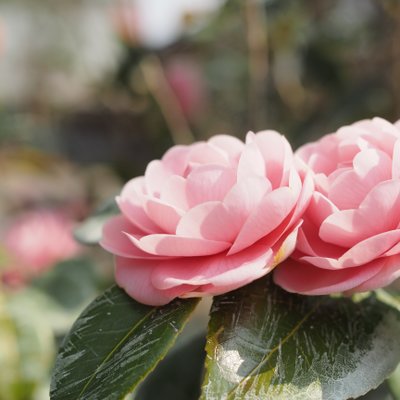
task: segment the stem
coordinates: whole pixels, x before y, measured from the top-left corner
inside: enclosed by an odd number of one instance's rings
[[[246,25],[246,36],[249,59],[249,118],[250,126],[257,130],[263,128],[267,120],[266,94],[267,90],[268,66],[268,38],[266,12],[262,2],[258,0],[245,0],[244,5],[244,10]]]
[[[194,137],[192,133],[188,122],[176,97],[175,93],[173,92],[165,75],[161,60],[155,55],[149,55],[141,61],[140,66],[144,79],[149,91],[156,101],[170,131],[173,140],[175,144],[188,144],[194,142]]]

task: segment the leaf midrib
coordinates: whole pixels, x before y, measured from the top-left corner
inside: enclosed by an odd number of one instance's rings
[[[230,390],[226,399],[226,400],[230,400],[234,399],[235,391],[249,380],[255,372],[267,363],[275,352],[294,335],[316,310],[320,306],[321,302],[317,302],[313,308],[305,315],[281,341],[270,351],[266,357],[262,358],[260,362],[244,377]]]
[[[138,321],[134,325],[116,345],[112,349],[103,360],[96,369],[84,386],[80,392],[77,399],[78,400],[82,399],[82,396],[88,388],[95,377],[102,368],[112,356],[126,341],[133,332],[153,313],[158,309],[154,308],[148,312]]]

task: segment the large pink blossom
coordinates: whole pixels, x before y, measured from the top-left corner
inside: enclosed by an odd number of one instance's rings
[[[8,226],[1,236],[1,242],[4,264],[1,271],[2,279],[5,283],[13,286],[20,285],[44,272],[56,263],[74,256],[78,253],[78,247],[72,236],[72,222],[62,213],[57,211],[43,210],[38,210],[25,213],[21,215]]]
[[[273,131],[266,131],[255,134],[249,133],[245,144],[236,138],[222,135],[188,146],[175,146],[166,153],[161,160],[155,160],[148,165],[144,176],[133,179],[126,184],[117,200],[122,215],[113,218],[105,226],[101,243],[104,248],[116,255],[116,281],[131,296],[141,302],[153,305],[165,304],[176,297],[195,297],[220,294],[242,286],[266,274],[293,251],[302,215],[309,201],[313,188],[311,177],[301,179],[295,167],[291,147],[284,137]]]
[[[308,144],[298,150],[297,155],[304,163],[304,170],[313,172],[316,189],[304,218],[304,222],[299,233],[297,248],[292,258],[281,265],[275,272],[275,281],[288,291],[316,295],[338,292],[362,292],[385,286],[400,276],[400,127],[378,118],[358,122],[352,125],[344,127],[314,143]]]

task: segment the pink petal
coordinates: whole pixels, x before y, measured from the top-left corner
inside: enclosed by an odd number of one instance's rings
[[[172,175],[172,171],[168,170],[164,164],[159,160],[152,160],[147,166],[145,173],[145,181],[146,189],[148,194],[153,196],[158,197],[163,190],[164,186],[168,180],[168,178]]]
[[[257,208],[266,194],[271,191],[271,185],[267,179],[259,177],[250,177],[241,180],[230,189],[223,201],[224,206],[229,210],[230,214],[235,216],[235,219],[240,220],[241,227],[252,211]]]
[[[376,147],[380,148],[388,154],[392,154],[393,148],[395,142],[399,136],[399,132],[397,128],[392,124],[381,118],[377,117],[372,119],[372,121],[364,121],[363,128],[369,133],[368,140],[372,142]]]
[[[281,186],[287,184],[289,176],[289,170],[293,163],[293,155],[291,147],[287,140],[280,134],[274,131],[265,131],[256,133],[255,141],[260,150],[265,161],[266,169],[266,176],[270,181],[274,189]]]
[[[372,149],[368,149],[357,154],[354,160],[354,170],[348,170],[337,176],[337,178],[333,181],[329,190],[329,198],[340,210],[357,208],[372,188],[380,182],[390,178],[391,168],[391,160],[385,153]]]
[[[360,206],[360,212],[363,214],[365,218],[369,219],[372,225],[373,221],[376,225],[376,231],[381,232],[397,228],[397,224],[400,220],[400,185],[398,180],[389,180],[380,183],[374,188],[370,192]],[[379,215],[379,219],[375,217]]]
[[[278,265],[284,261],[294,252],[297,243],[298,233],[299,235],[299,230],[302,224],[301,220],[297,225],[286,237],[282,237],[273,247],[274,257],[272,265],[271,263],[271,268],[275,268]]]
[[[320,174],[328,175],[337,168],[338,162],[338,152],[337,148],[339,140],[337,136],[333,134],[326,135],[317,142],[309,143],[302,146],[295,152],[297,158],[299,158],[305,162],[316,174]]]
[[[231,244],[227,242],[216,241],[196,238],[163,234],[155,234],[142,237],[141,239],[138,239],[133,236],[129,235],[128,236],[132,243],[145,252],[155,255],[173,257],[192,257],[210,255],[219,253],[229,248]]]
[[[381,151],[374,149],[367,149],[362,151],[355,156],[353,160],[354,171],[362,178],[375,183],[391,178],[390,170],[391,166],[391,160],[389,156],[385,153]]]
[[[229,167],[229,160],[227,155],[224,151],[217,147],[207,143],[200,142],[194,144],[190,146],[189,161],[191,164],[209,165],[211,164],[224,166]]]
[[[366,140],[359,136],[362,134],[362,130],[355,130],[358,132],[354,132],[353,135],[351,134],[355,129],[351,127],[347,127],[350,128],[350,133],[347,137],[343,137],[341,141],[339,142],[338,147],[339,161],[341,165],[352,165],[353,160],[359,152],[366,149],[371,147]],[[344,133],[343,131],[339,133]]]
[[[131,179],[124,186],[121,192],[121,197],[129,199],[130,199],[132,195],[135,199],[147,194],[145,186],[145,178],[142,176]]]
[[[343,267],[351,267],[364,264],[373,260],[379,257],[389,250],[398,243],[400,242],[400,230],[392,230],[367,239],[359,243],[346,252],[339,260]]]
[[[382,256],[400,241],[400,230],[395,230],[393,231],[385,232],[367,239],[357,244],[351,248],[338,259],[323,257],[315,257],[303,256],[299,259],[315,266],[326,269],[337,269],[357,267],[367,263]]]
[[[188,210],[188,205],[186,193],[186,180],[182,177],[177,175],[173,175],[167,181],[160,196],[160,200],[173,206],[181,210]]]
[[[226,153],[230,159],[236,159],[242,151],[244,146],[243,142],[235,137],[227,135],[216,135],[209,139],[208,143],[218,148]]]
[[[274,282],[287,291],[297,293],[311,295],[322,295],[346,291],[354,287],[359,285],[378,273],[383,268],[382,261],[378,260],[357,268],[349,268],[336,271],[317,268],[311,265],[297,261],[293,259],[288,259],[274,270]]]
[[[322,173],[327,176],[328,175],[337,167],[337,160],[333,157],[328,156],[330,155],[326,155],[318,153],[314,153],[310,155],[308,162],[309,167],[315,172]]]
[[[235,183],[236,181],[236,174],[234,169],[224,167],[217,165],[205,165],[195,168],[188,176],[186,186],[186,194],[189,206],[194,207],[195,205],[209,201],[222,200]]]
[[[146,212],[150,219],[154,222],[160,227],[163,232],[170,233],[174,234],[183,212],[175,207],[162,202],[162,201],[155,199],[148,199],[145,204],[145,208]]]
[[[302,190],[303,183],[301,178],[299,174],[294,165],[289,169],[288,174],[288,181],[285,186],[288,186],[295,193],[297,198]],[[311,173],[307,174],[309,177],[309,183],[312,184]]]
[[[399,243],[396,244],[383,254],[386,257],[399,255],[400,253],[400,240]],[[400,229],[400,227],[396,228],[399,229]]]
[[[303,253],[303,255],[319,257],[324,258],[332,258],[336,259],[341,257],[344,254],[345,250],[344,248],[333,245],[322,240],[321,239],[318,234],[318,228],[311,221],[306,218],[301,228],[298,238],[297,246],[297,250]]]
[[[247,178],[254,177],[261,177],[266,181],[265,174],[265,162],[263,157],[258,147],[255,142],[250,142],[252,143],[247,143],[245,147],[240,156],[237,172],[237,176],[239,181]]]
[[[267,249],[263,246],[256,245],[240,253],[230,256],[223,254],[208,257],[187,259],[182,259],[175,261],[164,262],[157,267],[152,276],[152,282],[158,288],[163,289],[167,289],[184,284],[197,285],[208,285],[219,286],[224,291],[228,291],[252,281],[266,274],[269,270],[268,265],[270,265],[273,259],[273,253],[271,249]]]
[[[143,232],[151,234],[159,231],[160,229],[147,215],[144,210],[142,206],[136,204],[129,199],[121,197],[117,197],[116,201],[121,211],[128,220],[133,224],[143,231]]]
[[[153,233],[159,231],[159,227],[151,221],[143,209],[143,205],[145,200],[144,181],[143,176],[138,178],[135,178],[126,183],[119,197],[116,197],[116,201],[121,211],[125,216],[131,222],[146,233]]]
[[[322,194],[318,192],[314,192],[311,199],[309,206],[306,212],[306,216],[305,218],[310,220],[317,228],[331,215],[339,211],[337,207],[327,198]]]
[[[319,230],[319,235],[322,240],[332,244],[344,247],[350,247],[367,238],[373,236],[376,232],[375,226],[365,219],[362,213],[357,210],[344,210],[330,215],[329,217],[324,220]]]
[[[188,163],[188,159],[191,146],[182,145],[174,146],[166,152],[162,158],[162,162],[166,168],[166,169],[170,171],[174,174],[183,176],[187,167]]]
[[[302,218],[305,211],[309,209],[313,193],[318,193],[314,191],[314,185],[311,174],[306,174],[306,175],[302,184],[300,195],[297,201],[295,211],[291,219],[291,224],[296,223],[301,218]]]
[[[384,181],[374,187],[361,204],[359,210],[344,210],[330,215],[322,224],[320,228],[320,237],[327,242],[343,246],[350,247],[363,240],[379,233],[395,229],[400,219],[399,215],[400,205],[400,185],[395,181]],[[379,218],[375,218],[378,214]]]
[[[400,139],[398,139],[395,144],[393,153],[392,162],[392,179],[396,179],[400,180]]]
[[[260,204],[250,215],[244,224],[235,241],[228,253],[230,255],[238,252],[253,244],[260,239],[266,236],[279,226],[294,208],[297,200],[292,191],[292,190],[286,187],[281,187],[267,194],[263,199]]]
[[[118,256],[129,258],[157,258],[142,251],[132,244],[132,243],[128,238],[125,233],[126,232],[133,236],[140,237],[144,234],[122,216],[116,216],[106,222],[103,228],[103,235],[100,244],[104,249]]]
[[[355,287],[350,290],[350,293],[361,292],[373,290],[383,287],[387,286],[395,280],[400,277],[400,255],[392,257],[386,257],[382,259],[383,265],[381,271],[374,276],[364,282],[358,286]]]
[[[181,219],[177,228],[177,235],[182,236],[226,242],[233,242],[242,225],[242,222],[238,216],[229,212],[221,202],[206,202],[196,206],[186,213]]]
[[[115,278],[118,285],[126,291],[129,296],[140,302],[148,305],[157,306],[163,305],[168,303],[175,298],[190,290],[196,289],[197,288],[187,285],[177,286],[168,290],[160,290],[154,287],[151,281],[151,276],[157,265],[157,261],[145,261],[143,260],[137,261],[125,258],[116,257]]]

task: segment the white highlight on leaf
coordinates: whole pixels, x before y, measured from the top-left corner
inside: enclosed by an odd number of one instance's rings
[[[244,361],[237,350],[230,350],[224,351],[223,348],[220,357],[217,356],[218,362],[220,369],[220,371],[224,378],[233,383],[239,383],[242,378],[239,374],[239,369],[243,362]]]

